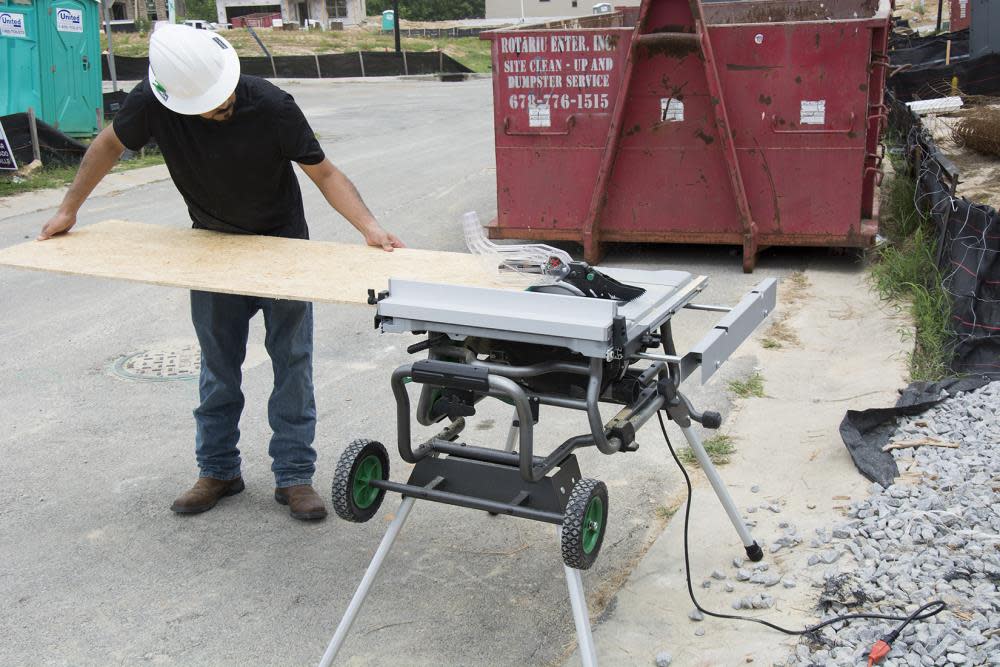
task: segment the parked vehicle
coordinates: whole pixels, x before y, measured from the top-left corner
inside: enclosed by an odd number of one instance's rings
[[[194,19],[190,20],[185,20],[183,24],[197,29],[214,30],[213,31],[218,29],[214,23],[203,20]]]

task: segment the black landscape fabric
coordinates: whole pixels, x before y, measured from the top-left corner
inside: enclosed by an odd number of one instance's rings
[[[916,65],[905,65],[891,75],[888,84],[898,99],[904,102],[919,99],[932,99],[947,95],[953,78],[957,78],[957,88],[962,94],[990,96],[1000,95],[1000,52],[975,58],[955,61],[948,65],[940,61]]]
[[[1000,213],[995,208],[953,195],[954,183],[960,179],[957,170],[937,146],[917,115],[890,95],[890,126],[905,139],[904,153],[910,170],[915,176],[915,201],[922,215],[928,216],[937,231],[936,258],[942,288],[946,294],[949,306],[949,326],[954,336],[949,367],[956,376],[989,377],[1000,380]]]
[[[954,374],[1000,378],[1000,213],[992,207],[952,195],[940,163],[946,160],[926,131],[917,129],[919,121],[909,114],[909,122],[915,124],[907,132],[907,153],[920,163],[917,169],[916,198],[925,214],[932,219],[938,232],[937,247],[937,263],[950,306],[950,326],[955,335],[955,344],[950,365]],[[904,113],[895,116],[906,118]]]
[[[41,160],[43,164],[77,164],[86,150],[87,146],[66,135],[43,121],[36,119],[36,125],[38,136]],[[0,119],[19,167],[29,164],[33,158],[32,143],[27,113],[18,113],[4,116]]]
[[[240,58],[242,73],[265,78],[332,78],[370,76],[392,76],[445,73],[466,73],[472,71],[449,56],[437,51],[423,52],[406,52],[405,57],[392,51],[373,51],[336,54],[289,56],[276,56],[272,59],[261,56],[245,56]],[[148,71],[148,58],[116,56],[115,61],[117,78],[122,81],[137,81],[145,77]],[[111,80],[106,53],[103,57],[103,80]]]
[[[856,466],[864,477],[885,487],[891,486],[899,472],[892,453],[881,450],[896,430],[896,418],[918,415],[949,397],[961,392],[973,391],[990,382],[984,378],[953,378],[933,383],[921,382],[912,383],[904,390],[894,407],[869,409],[861,411],[848,410],[840,425],[841,436]]]
[[[969,56],[969,29],[957,32],[923,37],[901,37],[894,35],[890,42],[890,61],[893,66],[929,64],[935,62],[943,63],[949,55],[949,41],[951,42],[950,49],[950,59],[954,60]]]

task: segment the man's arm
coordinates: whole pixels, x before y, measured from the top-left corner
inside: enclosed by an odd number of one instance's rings
[[[112,126],[108,126],[96,137],[88,148],[81,162],[77,173],[56,214],[46,223],[37,239],[44,240],[67,231],[75,225],[78,210],[96,186],[107,174],[118,160],[125,148],[116,135]]]
[[[405,246],[396,236],[382,229],[363,201],[359,193],[351,181],[325,157],[321,162],[313,165],[298,164],[316,185],[331,206],[347,219],[364,237],[367,244],[388,251]]]

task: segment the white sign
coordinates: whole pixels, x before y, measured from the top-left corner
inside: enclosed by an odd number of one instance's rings
[[[967,17],[967,10],[968,0],[959,0],[959,6],[960,10],[959,14],[959,18],[964,19]]]
[[[674,98],[661,98],[661,113],[660,122],[679,122],[684,120],[684,105],[681,100]]]
[[[2,124],[0,124],[0,169],[7,170],[17,170],[17,166],[15,158],[9,142],[4,131]]]
[[[56,9],[56,25],[57,31],[82,33],[83,29],[82,10],[63,8]]]
[[[800,124],[805,125],[825,125],[825,100],[812,101],[802,100],[800,108]]]
[[[540,103],[536,104],[529,102],[529,127],[551,127],[551,106],[547,103]]]
[[[0,35],[9,36],[26,37],[25,23],[23,14],[6,12],[0,12]]]

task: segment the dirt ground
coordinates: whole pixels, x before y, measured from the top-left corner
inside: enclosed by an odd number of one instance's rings
[[[952,129],[965,112],[959,112],[939,116],[929,115],[923,118],[924,126],[931,132],[938,147],[954,162],[960,173],[960,182],[956,192],[958,196],[962,196],[974,202],[989,205],[1000,210],[1000,157],[979,153],[965,146],[953,136]],[[1000,109],[1000,103],[990,106]]]
[[[960,173],[960,183],[957,189],[957,194],[975,202],[1000,208],[1000,158],[979,153],[965,146],[953,137],[952,128],[967,110],[939,115],[931,114],[923,117],[923,123],[932,133],[936,144],[954,162]],[[895,15],[908,20],[912,28],[924,34],[935,31],[937,19],[937,3],[932,0],[897,0]],[[950,2],[944,2],[942,20],[944,27],[950,19]],[[971,100],[972,104],[982,104],[993,102],[992,106],[1000,108],[1000,99],[994,100]]]
[[[935,30],[937,21],[937,2],[933,0],[896,0],[896,8],[895,15],[909,21],[910,27],[923,33]],[[950,2],[945,1],[942,9],[943,13],[942,20],[946,21],[950,20]]]

